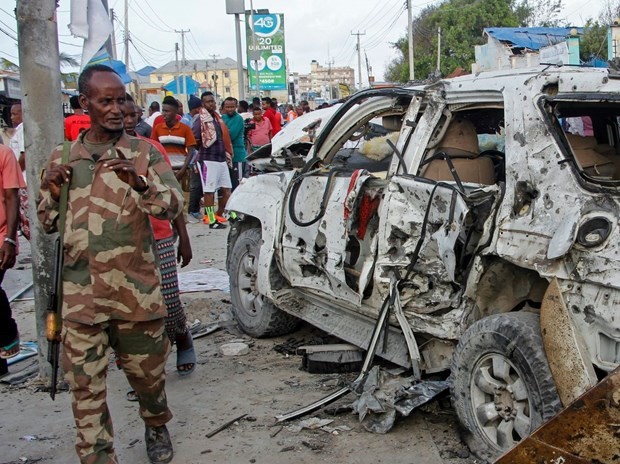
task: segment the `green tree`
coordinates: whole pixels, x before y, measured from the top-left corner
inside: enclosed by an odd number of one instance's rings
[[[589,19],[586,23],[583,29],[583,34],[580,39],[580,59],[585,62],[590,60],[592,58],[599,58],[607,61],[607,26],[591,19]]]
[[[469,70],[475,59],[474,46],[487,43],[482,34],[485,27],[518,27],[526,20],[529,7],[520,4],[518,8],[513,4],[513,0],[449,0],[439,5],[428,7],[414,20],[415,72],[416,78],[426,78],[436,67],[438,38],[437,33],[439,26],[442,32],[441,43],[441,73],[445,76],[458,67]],[[404,83],[408,78],[408,43],[406,35],[392,45],[401,52],[399,57],[387,66],[386,79]]]

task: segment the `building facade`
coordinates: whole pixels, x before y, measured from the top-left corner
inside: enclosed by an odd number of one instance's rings
[[[154,70],[149,76],[151,84],[160,84],[162,87],[176,79],[178,75],[183,74],[200,83],[200,92],[210,90],[220,98],[225,98],[229,96],[239,99],[239,79],[236,60],[226,57],[227,58],[214,59],[185,60],[185,66],[182,65],[182,59],[178,63],[178,74],[176,61],[171,61],[161,67]],[[247,70],[244,66],[243,71],[245,76],[244,80],[247,89]]]

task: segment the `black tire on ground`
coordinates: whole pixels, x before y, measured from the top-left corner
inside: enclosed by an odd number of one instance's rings
[[[294,331],[299,323],[299,319],[279,309],[264,296],[257,292],[255,281],[258,268],[258,258],[262,241],[260,228],[252,227],[241,230],[230,247],[227,261],[233,314],[241,329],[248,334],[257,338],[283,335]]]
[[[451,368],[452,383],[451,392],[453,404],[463,428],[463,437],[472,452],[483,460],[492,461],[505,451],[527,436],[543,423],[553,417],[562,407],[547,361],[541,337],[538,314],[521,312],[490,316],[475,323],[463,334],[454,353]]]

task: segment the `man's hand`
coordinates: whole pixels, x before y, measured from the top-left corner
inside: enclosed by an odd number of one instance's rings
[[[139,176],[132,161],[124,159],[113,159],[105,162],[104,167],[113,171],[121,181],[125,182],[133,189],[139,192],[146,190],[148,186]]]
[[[70,182],[72,174],[72,167],[68,165],[59,165],[55,164],[45,171],[45,176],[41,185],[41,188],[49,191],[51,196],[54,201],[58,202],[60,198],[60,191],[62,186],[66,183]]]
[[[182,238],[179,242],[178,252],[177,256],[177,260],[181,265],[182,268],[187,266],[190,262],[193,257],[191,246],[189,240],[182,240]]]
[[[186,172],[187,166],[184,165],[182,168],[175,172],[175,176],[177,180],[177,181],[181,182]]]
[[[6,270],[11,268],[15,265],[16,259],[16,247],[12,244],[8,242],[4,242],[0,248],[0,270]]]

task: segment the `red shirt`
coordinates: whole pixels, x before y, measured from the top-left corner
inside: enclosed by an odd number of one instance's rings
[[[189,147],[197,145],[191,127],[177,121],[173,127],[169,128],[165,122],[154,125],[151,135],[151,139],[159,142],[164,146],[167,154],[172,155],[174,154],[187,155]]]
[[[164,123],[165,123],[165,121],[164,116],[160,114],[155,119],[153,123],[153,128],[159,124]],[[182,117],[178,114],[175,116],[177,121],[181,121]]]
[[[281,115],[272,108],[268,108],[268,109],[264,111],[263,117],[267,118],[270,122],[272,127],[272,136],[275,136],[281,129]]]
[[[65,118],[64,125],[65,139],[69,141],[75,141],[83,130],[89,129],[91,124],[89,116],[85,114],[79,115],[74,114]]]
[[[149,216],[154,237],[156,241],[171,237],[173,236],[173,230],[169,220],[158,219],[151,216]],[[145,140],[149,142],[161,153],[165,160],[168,165],[171,166],[171,162],[163,146],[158,142],[142,136],[136,133],[136,137]]]

